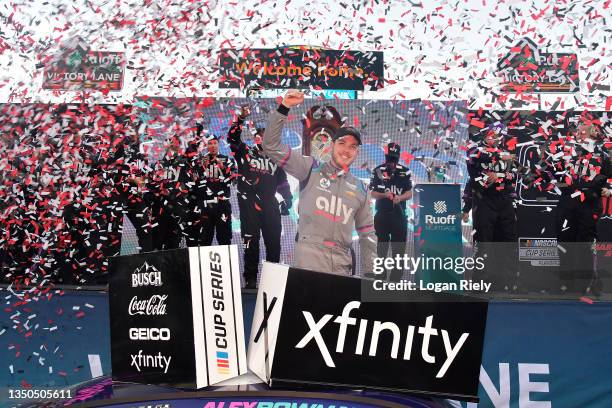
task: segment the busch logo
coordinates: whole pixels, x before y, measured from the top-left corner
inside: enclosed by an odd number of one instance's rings
[[[261,172],[267,172],[272,175],[275,174],[278,165],[273,162],[268,158],[258,157],[260,158],[249,157],[249,164],[251,169],[255,169]]]
[[[343,225],[348,223],[353,212],[353,208],[348,208],[342,201],[342,199],[332,195],[330,200],[323,196],[318,196],[316,199],[317,214],[322,215],[335,222],[342,222]]]
[[[145,262],[141,267],[135,270],[132,274],[132,287],[147,286],[162,286],[161,272],[154,267]]]
[[[145,300],[138,300],[137,296],[133,297],[130,302],[128,311],[130,316],[137,315],[166,315],[166,307],[165,303],[164,303],[168,296],[166,295],[152,295],[149,299]]]
[[[447,212],[447,205],[445,201],[437,201],[433,203],[435,213],[437,214],[441,214]]]
[[[351,340],[347,344],[355,344],[355,349],[347,352],[352,352],[358,356],[363,356],[366,339],[370,342],[367,354],[371,357],[377,357],[379,338],[384,331],[392,336],[390,358],[407,360],[411,359],[415,333],[422,335],[421,348],[421,356],[424,361],[430,364],[434,364],[441,361],[436,356],[430,354],[430,341],[440,334],[445,353],[444,360],[437,373],[435,378],[443,378],[469,336],[469,333],[462,333],[453,345],[448,331],[433,328],[433,315],[429,315],[425,320],[424,326],[417,327],[409,324],[407,330],[403,332],[396,323],[375,321],[371,324],[368,319],[359,319],[358,331],[355,338],[355,333],[350,331]],[[321,317],[317,323],[310,312],[302,311],[309,330],[295,347],[301,349],[307,346],[312,339],[316,344],[327,367],[337,367],[327,346],[328,342],[323,339],[322,333],[324,326],[332,320],[339,326],[337,334],[332,338],[337,338],[335,352],[344,354],[347,334],[349,326],[357,326],[357,318],[350,317],[351,311],[360,307],[361,301],[351,301],[345,305],[341,315],[335,317],[329,313]],[[402,333],[406,333],[402,356],[398,357]],[[432,350],[441,350],[442,346],[435,346]],[[367,335],[369,326],[372,331]]]

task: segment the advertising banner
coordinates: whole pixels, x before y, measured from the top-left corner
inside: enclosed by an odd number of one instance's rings
[[[462,257],[461,203],[461,186],[457,184],[428,184],[424,183],[415,185],[414,191],[415,215],[416,224],[415,249],[418,256],[447,258]],[[457,282],[463,275],[456,273],[454,269],[426,269],[420,268],[418,275],[424,282]]]
[[[507,92],[559,93],[570,93],[579,91],[579,72],[577,54],[571,53],[554,53],[542,52],[532,40],[524,38],[511,48],[510,52],[499,61],[497,68],[503,82],[502,91]]]
[[[575,301],[521,302],[505,302],[497,301],[490,304],[486,330],[486,339],[480,376],[479,403],[462,404],[465,408],[490,407],[496,408],[547,407],[571,408],[576,407],[603,408],[612,406],[612,395],[609,390],[612,368],[608,359],[604,357],[612,347],[612,308],[609,302],[589,304]]]
[[[219,63],[221,77],[219,83],[219,88],[307,88],[341,90],[376,90],[384,87],[384,73],[383,52],[377,51],[367,52],[348,50],[329,50],[304,46],[302,47],[289,47],[274,49],[249,49],[245,50],[229,49],[220,50]]]
[[[109,297],[111,336],[111,354],[113,379],[150,384],[166,384],[183,388],[201,388],[246,373],[246,360],[238,266],[237,246],[212,246],[207,247],[179,249],[112,258]]]
[[[249,369],[271,386],[282,384],[322,384],[348,387],[393,390],[470,400],[476,400],[479,367],[481,358],[488,304],[484,301],[465,300],[460,296],[438,293],[413,294],[422,298],[402,303],[366,303],[360,301],[361,279],[298,269],[276,264],[264,263],[249,342]]]
[[[60,55],[51,60],[45,67],[42,89],[61,90],[81,90],[85,89],[119,91],[123,88],[125,61],[125,56],[123,52],[94,51],[78,48],[66,50]]]

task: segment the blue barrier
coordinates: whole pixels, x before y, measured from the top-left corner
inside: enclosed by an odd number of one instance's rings
[[[462,403],[465,408],[488,407],[599,407],[612,407],[612,364],[608,356],[612,346],[612,303],[606,302],[590,304],[566,301],[528,302],[495,301],[490,304],[480,378],[479,404]],[[0,368],[1,388],[46,387],[64,387],[88,380],[97,374],[111,374],[108,302],[106,293],[88,292],[67,292],[61,297],[53,291],[51,298],[43,297],[15,306],[20,299],[3,289],[5,304],[0,322]],[[245,333],[248,339],[255,301],[255,294],[243,294]],[[7,394],[3,389],[0,398],[5,399]]]

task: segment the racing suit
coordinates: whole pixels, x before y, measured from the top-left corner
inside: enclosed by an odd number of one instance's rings
[[[281,134],[290,109],[281,104],[277,111],[271,112],[263,139],[263,152],[291,175],[300,180],[299,221],[294,256],[294,267],[338,274],[350,275],[353,269],[353,264],[351,248],[353,231],[357,229],[361,250],[362,274],[371,274],[377,243],[373,225],[370,194],[365,184],[349,172],[336,168],[331,162],[319,163],[311,157],[304,156],[281,143]]]
[[[230,147],[238,166],[238,199],[240,211],[241,231],[244,250],[244,276],[246,281],[256,280],[258,271],[260,246],[260,235],[262,235],[266,249],[266,261],[280,263],[281,245],[280,241],[282,228],[279,204],[275,196],[277,192],[284,198],[283,204],[286,208],[291,206],[292,198],[285,171],[262,153],[260,148],[247,146],[241,139],[242,126],[243,122],[239,117],[230,128],[228,135]]]

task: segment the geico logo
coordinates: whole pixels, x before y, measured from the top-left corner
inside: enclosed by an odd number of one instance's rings
[[[269,158],[259,158],[249,157],[249,163],[252,168],[262,171],[267,171],[271,174],[274,174],[277,168],[277,164],[273,163]]]
[[[360,319],[356,342],[354,339],[355,333],[351,330],[349,344],[356,344],[353,354],[363,356],[366,339],[370,340],[368,356],[377,356],[379,337],[383,332],[388,331],[392,335],[391,358],[398,359],[398,355],[402,333],[406,333],[402,359],[407,360],[411,359],[415,330],[415,326],[409,324],[407,330],[402,332],[395,322],[387,322],[373,321],[371,332],[367,333],[370,326],[370,321],[366,319]],[[441,334],[444,349],[446,354],[444,362],[437,373],[436,378],[443,378],[468,337],[470,333],[462,333],[456,343],[452,345],[449,332],[433,328],[433,314],[425,318],[425,325],[417,328],[418,333],[422,335],[421,350],[421,355],[424,361],[430,364],[435,364],[437,360],[436,356],[430,354],[430,343],[433,338]],[[327,342],[323,339],[322,332],[327,323],[335,317],[331,314],[327,314],[321,317],[317,323],[310,312],[302,311],[310,331],[294,346],[298,349],[304,348],[312,339],[316,343],[327,367],[337,367],[327,347]],[[361,301],[351,301],[345,305],[341,315],[332,320],[339,325],[337,335],[332,337],[337,339],[335,353],[344,353],[348,327],[357,325],[357,319],[350,316],[351,311],[360,307]],[[435,346],[433,350],[440,350],[442,346]]]
[[[432,215],[425,215],[425,223],[428,224],[454,224],[456,219],[456,215],[440,216],[437,217]]]
[[[319,214],[323,215],[335,222],[342,222],[342,224],[347,224],[349,221],[353,211],[353,208],[350,208],[343,204],[342,199],[332,195],[330,200],[323,196],[318,196],[315,203]]]
[[[161,272],[152,272],[132,273],[132,287],[145,286],[161,286],[162,284],[161,276]]]
[[[141,340],[166,341],[170,340],[170,330],[167,328],[129,328],[129,334],[130,340]]]

